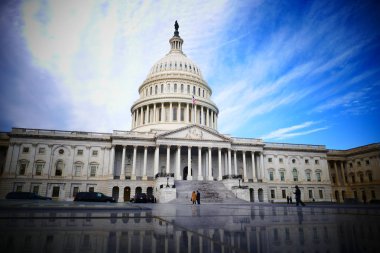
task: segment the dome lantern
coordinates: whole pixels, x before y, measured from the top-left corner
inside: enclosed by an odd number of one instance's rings
[[[169,41],[171,48],[170,53],[174,52],[178,52],[183,53],[182,51],[182,47],[183,41],[181,37],[179,36],[179,32],[178,30],[179,26],[177,21],[175,21],[175,26],[174,24],[175,30],[174,35]]]

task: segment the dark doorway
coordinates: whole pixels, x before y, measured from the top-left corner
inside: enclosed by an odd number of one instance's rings
[[[338,203],[340,203],[340,201],[339,192],[337,191],[335,191],[335,196],[337,204]]]
[[[250,202],[254,202],[254,189],[252,188],[248,189],[250,190]]]
[[[116,200],[118,200],[119,196],[119,187],[115,186],[114,188],[113,186],[112,193],[112,197]]]
[[[124,202],[130,201],[130,195],[131,191],[130,187],[125,187],[124,190]]]
[[[259,188],[261,189],[258,189],[258,198],[259,202],[263,202],[264,200],[264,196],[263,189]]]
[[[135,192],[137,194],[143,193],[142,192],[142,188],[140,187],[136,187]]]
[[[147,190],[147,195],[153,195],[153,187],[148,187]]]
[[[184,167],[183,172],[183,180],[187,180],[188,172],[188,167],[186,167],[188,166]]]

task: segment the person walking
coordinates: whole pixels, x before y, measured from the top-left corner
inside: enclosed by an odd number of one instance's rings
[[[298,186],[296,184],[295,189],[296,189],[294,193],[295,194],[296,202],[296,206],[299,206],[299,204],[302,204],[300,205],[305,206],[305,204],[301,199],[301,192]]]
[[[200,193],[198,190],[196,196],[197,204],[200,205]]]
[[[197,197],[195,191],[193,191],[192,194],[191,198],[192,204],[196,204],[196,199]]]

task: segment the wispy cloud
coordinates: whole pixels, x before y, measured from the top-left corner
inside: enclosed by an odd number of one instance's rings
[[[306,135],[324,130],[328,129],[328,127],[322,127],[305,130],[304,129],[312,126],[318,124],[318,122],[308,121],[297,125],[296,125],[289,127],[278,129],[267,134],[261,137],[262,139],[267,140],[282,140],[287,139],[298,136]]]

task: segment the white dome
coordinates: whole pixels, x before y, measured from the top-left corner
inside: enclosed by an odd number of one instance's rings
[[[154,64],[147,78],[148,79],[156,75],[157,74],[162,74],[166,72],[170,72],[174,71],[179,72],[184,72],[193,74],[198,76],[199,78],[203,79],[199,67],[184,54],[180,52],[169,52],[166,56],[161,59]]]

